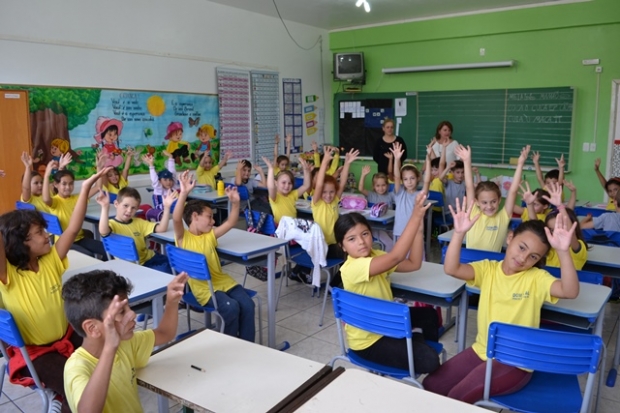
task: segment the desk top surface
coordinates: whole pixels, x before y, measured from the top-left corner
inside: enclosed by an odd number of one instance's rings
[[[228,199],[227,195],[218,196],[217,191],[215,190],[208,192],[202,188],[197,188],[192,190],[188,196],[188,198],[192,199],[196,199],[208,201],[215,202],[227,201]]]
[[[67,257],[69,261],[69,266],[68,271],[76,270],[101,263],[102,261],[85,254],[79,252],[74,250],[68,250]]]
[[[386,223],[394,221],[395,213],[394,209],[387,209],[386,214],[380,217],[374,217],[370,216],[370,209],[360,210],[351,210],[340,207],[339,210],[339,214],[342,215],[353,212],[357,212],[361,214],[369,221]],[[304,200],[300,199],[301,200],[296,201],[296,207],[297,211],[308,214],[312,214],[311,201]]]
[[[111,260],[106,262],[101,261],[96,264],[79,268],[75,268],[70,265],[68,270],[62,275],[63,283],[76,274],[96,270],[111,270],[129,279],[133,285],[133,290],[129,298],[131,304],[144,301],[156,294],[162,294],[166,292],[167,286],[172,279],[172,275],[158,271],[136,264],[122,260]]]
[[[417,388],[408,384],[369,373],[358,369],[348,369],[298,409],[297,412],[312,413],[336,412],[341,413],[367,413],[408,411],[442,413],[454,412],[469,413],[482,413],[488,410],[429,392]]]
[[[324,367],[323,364],[309,360],[212,331],[207,330],[174,345],[152,356],[147,366],[137,372],[139,384],[165,395],[168,395],[213,412],[262,412],[267,411],[278,403]],[[191,364],[203,368],[205,372],[192,369]]]
[[[423,262],[421,268],[417,271],[406,273],[401,273],[395,272],[390,275],[390,279],[392,287],[442,298],[453,298],[461,293],[465,286],[465,282],[445,274],[443,265],[429,262]]]

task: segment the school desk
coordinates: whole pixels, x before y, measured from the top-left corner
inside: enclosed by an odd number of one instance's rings
[[[225,335],[210,330],[206,330],[170,346],[155,354],[151,357],[147,366],[137,371],[138,384],[156,393],[197,411],[203,411],[223,413],[266,412],[323,369],[323,364]],[[160,412],[168,412],[167,400],[159,405]]]
[[[99,231],[98,225],[100,220],[101,214],[101,206],[92,200],[88,205],[85,216],[84,221],[89,223],[92,225],[93,231],[92,231],[96,240],[100,240],[101,238]],[[109,217],[112,218],[116,216],[116,209],[113,204],[110,204],[109,209]]]
[[[221,259],[237,263],[244,266],[257,265],[265,265],[266,259],[268,271],[268,343],[269,347],[275,348],[275,322],[276,300],[275,275],[275,257],[276,251],[286,244],[286,240],[245,231],[234,228],[218,239],[218,245],[216,249],[220,258]],[[171,229],[166,232],[160,233],[154,233],[149,236],[153,241],[161,243],[174,243],[174,230]],[[284,349],[288,347],[288,343],[285,342],[277,346]]]
[[[123,260],[111,260],[105,262],[101,261],[96,264],[78,268],[73,268],[70,260],[69,269],[62,275],[63,283],[74,275],[95,270],[110,270],[129,279],[133,286],[133,290],[129,298],[129,305],[133,307],[150,302],[153,316],[153,327],[157,327],[163,315],[163,298],[166,293],[168,284],[172,279],[171,275]]]
[[[215,204],[227,202],[228,198],[226,194],[222,195],[218,195],[217,190],[213,190],[208,192],[204,189],[206,188],[197,187],[190,192],[188,196],[189,199],[194,199],[206,201]]]
[[[460,303],[462,297],[465,292],[465,282],[445,274],[442,265],[429,262],[423,262],[421,268],[417,271],[405,273],[394,272],[390,277],[391,286],[394,291],[394,296],[448,308],[447,319],[444,325],[444,332],[454,324],[451,315],[451,307]],[[459,351],[464,350],[464,342],[458,341]],[[460,323],[458,329],[466,328]],[[462,334],[457,332],[457,337]]]
[[[102,261],[85,254],[79,252],[74,250],[68,250],[67,257],[69,261],[69,270],[75,270],[94,265],[101,263]]]
[[[395,412],[462,413],[479,413],[488,412],[488,410],[429,392],[399,381],[383,377],[358,369],[347,369],[330,383],[313,396],[295,411],[302,413],[360,413]]]

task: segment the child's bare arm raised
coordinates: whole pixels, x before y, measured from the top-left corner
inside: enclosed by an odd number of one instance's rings
[[[423,184],[423,188],[422,190],[426,193],[428,193],[430,187],[431,179],[432,181],[431,162],[430,153],[434,152],[431,150],[427,152],[427,155],[425,159],[424,169]]]
[[[98,226],[99,234],[104,237],[108,235],[111,231],[109,225],[109,211],[110,201],[108,192],[105,189],[100,190],[95,199],[101,208],[100,219]]]
[[[506,198],[505,207],[506,212],[509,218],[510,216],[511,218],[514,207],[518,190],[520,184],[524,166],[529,154],[530,148],[529,144],[522,149],[513,178],[509,191]],[[536,219],[535,215],[530,219]]]
[[[454,151],[455,155],[463,161],[464,165],[464,172],[466,188],[466,196],[469,201],[473,203],[475,196],[475,188],[473,179],[472,168],[471,148],[469,146],[465,147],[462,145],[458,145]]]
[[[220,237],[227,233],[230,229],[234,228],[237,222],[239,216],[240,204],[240,198],[236,187],[230,186],[226,188],[226,194],[231,204],[231,210],[226,221],[219,226],[213,228],[216,239]]]
[[[401,158],[404,153],[401,146],[399,142],[395,142],[390,149],[393,155],[394,159],[394,193],[396,194],[400,192],[401,184]]]
[[[570,193],[570,197],[567,203],[567,208],[574,209],[576,204],[577,198],[577,189],[575,185],[574,185],[572,181],[564,180],[564,185],[569,189]]]
[[[559,159],[557,158],[555,159],[558,166],[559,173],[558,182],[561,185],[565,184],[564,183],[565,166],[565,162],[566,164],[563,153]]]
[[[369,192],[369,191],[364,188],[365,180],[365,178],[369,175],[370,171],[370,167],[369,165],[365,165],[362,169],[360,179],[358,185],[358,191],[367,197]]]
[[[290,161],[292,142],[292,136],[291,134],[287,134],[285,137],[285,147],[286,145],[285,152],[286,156]]]
[[[176,206],[173,215],[173,225],[175,237],[178,246],[182,248],[183,246],[183,238],[185,229],[183,223],[183,214],[186,200],[189,194],[196,185],[195,179],[190,175],[189,171],[185,171],[179,176],[180,186],[180,191]]]
[[[534,151],[531,156],[533,163],[535,167],[536,176],[540,188],[544,188],[545,187],[545,183],[540,165],[540,154],[538,151]]]
[[[47,165],[43,179],[43,186],[42,199],[44,203],[48,206],[52,206],[52,198],[50,190],[50,182],[52,170],[57,169],[58,165],[57,161],[51,160]]]
[[[301,186],[297,188],[298,194],[302,195],[304,193],[310,190],[312,182],[311,181],[311,172],[314,166],[312,165],[301,158],[299,158],[299,162],[303,169],[303,182]]]
[[[274,143],[275,141],[274,150],[273,164],[276,165],[277,165],[277,159],[279,155],[279,149],[280,139],[279,134],[276,134],[275,136]]]
[[[314,191],[315,196],[313,196],[312,203],[313,205],[317,205],[318,203],[322,202],[322,195],[325,178],[326,173],[329,165],[333,157],[333,153],[329,147],[325,147],[324,156],[320,166],[320,168],[316,176],[315,193]]]
[[[605,189],[606,185],[606,180],[602,173],[600,171],[601,158],[597,158],[595,161],[594,168],[595,172],[600,183],[603,188]]]
[[[269,199],[275,202],[277,195],[276,183],[275,181],[273,164],[265,157],[262,157],[263,161],[267,165],[268,169],[267,178],[267,184]]]
[[[553,283],[550,289],[550,293],[553,297],[575,299],[579,293],[579,282],[574,264],[571,256],[569,250],[577,224],[577,221],[570,226],[570,220],[565,211],[561,210],[557,216],[555,222],[555,227],[552,234],[548,227],[544,228],[551,247],[555,249],[560,261],[561,278]]]
[[[463,240],[468,230],[471,229],[480,216],[479,214],[472,218],[470,217],[473,204],[473,199],[471,202],[466,196],[463,200],[463,205],[461,205],[460,200],[456,198],[456,211],[450,204],[449,208],[453,216],[454,233],[448,247],[444,262],[444,269],[445,273],[459,279],[466,280],[471,280],[476,276],[472,265],[460,263],[460,256]]]
[[[532,193],[528,182],[524,180],[524,182],[520,187],[522,194],[523,201],[526,203],[526,207],[528,212],[529,220],[536,220],[537,218],[533,203],[536,201],[536,196]],[[520,215],[523,213],[523,209],[520,205],[515,205],[512,211]]]
[[[159,223],[155,227],[155,233],[162,233],[167,231],[168,229],[170,218],[170,211],[174,202],[178,199],[178,195],[177,191],[170,191],[163,199],[163,214],[161,219]]]
[[[131,164],[132,157],[134,154],[134,150],[131,148],[127,148],[126,152],[125,153],[125,160],[124,167],[122,173],[122,177],[126,180],[128,179],[129,171]]]
[[[342,172],[341,171],[342,176],[348,176],[351,164],[359,157],[359,150],[351,149],[345,156],[345,160]],[[346,186],[344,181],[339,187],[337,194],[338,197],[341,197],[344,191]]]
[[[25,168],[22,180],[21,199],[22,197],[23,202],[29,202],[31,198],[31,175],[32,171],[33,163],[32,157],[28,153],[24,151],[21,156],[22,163],[24,164]]]
[[[181,272],[180,274],[176,275],[168,285],[167,287],[166,302],[164,313],[158,327],[154,329],[155,340],[154,345],[159,346],[167,343],[174,339],[177,333],[178,319],[178,305],[183,295],[185,288],[185,284],[188,278],[187,273]]]

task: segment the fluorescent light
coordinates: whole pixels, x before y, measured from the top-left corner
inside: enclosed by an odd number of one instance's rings
[[[364,9],[367,13],[371,11],[370,6],[368,2],[366,0],[364,3]]]
[[[416,72],[440,71],[453,70],[472,69],[491,68],[512,67],[516,64],[516,60],[510,60],[506,61],[477,63],[455,64],[423,66],[419,66],[396,68],[383,68],[381,73],[388,74],[392,74]]]
[[[363,3],[364,5],[365,1],[366,0],[358,0],[356,3],[356,7],[361,7]]]

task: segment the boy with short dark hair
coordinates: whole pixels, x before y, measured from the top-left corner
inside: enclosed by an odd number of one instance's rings
[[[445,201],[444,211],[448,214],[450,213],[449,206],[451,205],[454,210],[456,210],[456,200],[458,199],[461,205],[466,194],[466,186],[464,178],[464,163],[459,160],[450,163],[449,167],[445,169],[440,177],[443,183],[445,190]],[[452,179],[448,179],[447,175],[450,171],[452,174]]]
[[[103,238],[113,233],[133,238],[138,252],[140,265],[156,270],[172,274],[167,257],[147,248],[146,237],[153,233],[167,232],[170,219],[171,205],[175,202],[178,196],[176,191],[169,192],[163,199],[163,214],[160,223],[151,222],[135,217],[141,202],[140,193],[135,189],[128,186],[119,191],[114,204],[116,208],[116,215],[113,219],[109,219],[109,209],[110,201],[107,193],[103,190],[97,195],[96,200],[101,207],[101,214],[99,224],[99,232]]]
[[[168,285],[166,306],[161,322],[157,328],[134,333],[135,321],[135,314],[129,307],[127,298],[132,289],[131,283],[125,278],[109,270],[98,270],[73,276],[64,285],[62,291],[66,316],[70,324],[80,336],[84,337],[83,343],[65,363],[64,378],[65,391],[71,411],[124,412],[142,412],[135,374],[136,370],[147,364],[154,346],[162,345],[174,339],[177,331],[178,319],[178,304],[183,294],[187,277],[187,273],[182,273],[172,279]]]

